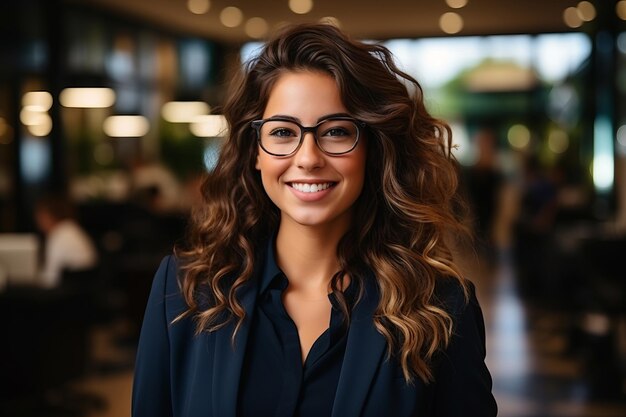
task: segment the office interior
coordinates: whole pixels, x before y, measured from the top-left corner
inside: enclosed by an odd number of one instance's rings
[[[229,129],[219,112],[233,75],[274,29],[288,22],[323,21],[338,25],[356,38],[386,44],[403,68],[421,83],[429,110],[451,125],[462,191],[472,209],[467,221],[477,240],[456,250],[466,275],[476,283],[487,326],[487,362],[493,374],[494,391],[502,417],[626,416],[626,221],[626,1],[460,0],[409,1],[251,0],[24,0],[0,5],[0,309],[2,316],[0,415],[53,416],[129,416],[135,346],[152,277],[161,260],[184,236],[190,210],[198,201],[201,176],[213,168]],[[46,241],[35,219],[35,204],[42,195],[67,195],[75,209],[76,219],[96,245],[99,261],[96,268],[64,276],[57,289],[40,287],[37,275]]]

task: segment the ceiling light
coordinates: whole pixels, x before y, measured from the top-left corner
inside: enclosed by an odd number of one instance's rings
[[[578,14],[582,21],[588,22],[592,20],[596,17],[596,10],[594,6],[591,2],[587,1],[580,1],[577,6]]]
[[[248,20],[245,25],[245,31],[247,35],[253,38],[259,39],[266,35],[269,28],[267,23],[264,18],[257,17],[253,17]]]
[[[188,0],[187,4],[188,10],[195,14],[205,14],[209,11],[210,7],[210,1],[208,0]]]
[[[46,91],[32,91],[25,94],[22,99],[22,105],[25,107],[37,108],[41,111],[46,111],[50,109],[52,105],[53,101],[52,95]]]
[[[209,105],[200,101],[191,101],[187,102],[181,101],[172,101],[164,104],[161,111],[162,117],[167,121],[173,123],[188,123],[192,121],[194,117],[204,114],[208,114],[210,111]]]
[[[202,115],[196,117],[190,126],[190,129],[193,134],[198,137],[225,137],[228,133],[228,125],[224,116],[220,115]]]
[[[41,137],[47,136],[51,132],[52,128],[52,120],[50,116],[44,112],[40,112],[36,123],[26,126],[28,131],[34,136]]]
[[[297,14],[306,14],[308,13],[312,10],[313,6],[313,1],[311,0],[289,0],[289,7],[292,11],[293,12]]]
[[[446,2],[449,7],[457,9],[466,6],[468,2],[468,0],[446,0]]]
[[[224,26],[232,28],[238,26],[242,23],[243,19],[243,13],[239,8],[232,6],[223,9],[220,14],[220,20]]]
[[[626,20],[626,2],[625,0],[621,0],[617,2],[616,7],[616,12],[618,16],[621,20]]]
[[[571,28],[577,28],[581,26],[583,22],[576,7],[569,7],[564,10],[563,18],[567,26]]]
[[[62,90],[59,97],[60,102],[64,107],[79,108],[104,108],[111,107],[115,101],[115,92],[109,88],[67,88]]]
[[[439,24],[442,31],[448,34],[455,34],[461,31],[463,27],[463,21],[460,15],[454,12],[447,12],[440,17]]]
[[[150,128],[148,120],[146,117],[137,115],[119,115],[117,116],[110,116],[103,122],[103,131],[110,137],[141,137],[147,134]]]
[[[20,120],[23,125],[28,126],[38,125],[42,123],[42,120],[49,117],[47,111],[41,111],[38,106],[24,106],[20,112]]]

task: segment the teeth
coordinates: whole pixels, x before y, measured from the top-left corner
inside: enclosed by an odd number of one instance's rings
[[[328,189],[331,185],[331,183],[310,184],[308,183],[292,183],[291,186],[295,189],[301,192],[310,193],[318,192],[324,190]]]

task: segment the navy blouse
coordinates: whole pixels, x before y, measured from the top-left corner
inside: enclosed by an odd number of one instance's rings
[[[331,414],[346,346],[348,323],[343,314],[334,293],[328,294],[332,307],[329,328],[315,340],[303,364],[298,332],[295,324],[286,311],[282,302],[282,295],[288,284],[288,279],[276,264],[272,244],[270,244],[261,278],[256,310],[251,321],[250,337],[248,341],[242,372],[238,404],[238,416],[243,417],[270,416],[281,417],[299,416],[304,417],[314,417]],[[352,285],[344,292],[347,302],[351,302],[353,294]]]

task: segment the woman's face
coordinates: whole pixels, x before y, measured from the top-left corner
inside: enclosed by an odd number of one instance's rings
[[[264,188],[269,197],[281,212],[281,228],[287,221],[306,226],[340,228],[347,230],[351,220],[354,203],[360,194],[364,184],[366,153],[365,141],[362,134],[357,145],[351,152],[337,156],[330,156],[322,152],[316,144],[313,134],[308,132],[304,136],[303,142],[295,154],[287,157],[272,156],[259,148],[255,167],[260,171]],[[280,76],[272,89],[262,119],[279,116],[286,116],[294,119],[304,126],[313,126],[330,115],[341,115],[350,116],[341,99],[339,90],[334,79],[323,72],[286,72]]]

